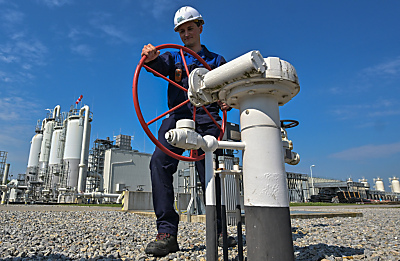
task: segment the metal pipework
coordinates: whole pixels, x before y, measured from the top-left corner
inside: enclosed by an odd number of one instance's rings
[[[9,170],[10,164],[6,164],[5,167],[3,175],[2,185],[6,186]],[[7,186],[6,189],[3,191],[1,200],[1,204],[5,204],[6,197],[7,191]]]
[[[212,261],[218,260],[217,233],[217,229],[215,221],[217,217],[216,212],[216,194],[215,185],[214,166],[213,153],[218,147],[218,141],[215,137],[208,135],[203,137],[194,131],[194,122],[191,120],[181,120],[176,123],[177,128],[168,131],[165,135],[166,140],[172,145],[185,149],[197,149],[201,148],[205,153],[205,181],[206,189],[205,193],[206,217],[206,234],[207,260]]]
[[[300,90],[297,74],[293,66],[287,62],[275,57],[263,58],[257,51],[253,51],[209,72],[200,68],[192,71],[189,80],[189,95],[191,102],[197,106],[204,105],[219,100],[225,102],[230,106],[240,110],[241,136],[245,149],[243,156],[243,169],[244,201],[246,217],[247,245],[248,260],[294,260],[286,175],[280,124],[279,108],[293,98]]]
[[[214,164],[213,153],[217,148],[236,149],[244,149],[245,144],[241,142],[226,142],[218,141],[215,137],[208,135],[203,137],[195,132],[190,126],[192,126],[191,120],[181,120],[176,123],[179,128],[170,130],[165,134],[165,137],[170,144],[185,149],[197,149],[201,148],[205,153],[205,177],[206,189],[205,193],[206,203],[206,246],[207,248],[206,259],[212,261],[218,260],[217,234],[216,219],[216,211],[217,205],[215,185]],[[224,180],[222,179],[221,184],[222,202],[222,206],[225,207],[225,197]],[[228,258],[226,240],[224,240],[224,258]],[[224,237],[226,238],[227,234],[225,226]],[[224,168],[223,163],[221,163],[220,168]],[[239,217],[240,215],[240,205],[239,207]],[[223,216],[227,214],[223,212]],[[241,247],[239,251],[243,251]],[[241,237],[241,230],[239,234]],[[242,242],[240,238],[239,242]],[[224,177],[225,174],[221,175]],[[226,219],[224,223],[226,224]]]
[[[300,161],[300,157],[298,153],[292,151],[293,149],[293,143],[292,141],[288,139],[287,132],[284,128],[281,128],[281,132],[283,148],[284,155],[285,159],[285,163],[292,165],[297,165]]]
[[[86,173],[87,167],[86,163],[88,152],[89,143],[89,139],[88,135],[90,135],[89,122],[89,115],[90,113],[89,108],[86,104],[85,106],[81,108],[79,115],[80,118],[84,117],[83,116],[83,112],[85,112],[84,121],[83,137],[82,142],[82,146],[80,160],[79,168],[78,183],[77,191],[80,192],[80,191],[84,191],[86,186]]]
[[[226,173],[222,172],[221,172],[217,174],[220,178],[221,194],[221,219],[222,227],[223,247],[223,260],[226,261],[228,260],[228,256],[227,231],[226,207],[226,198],[225,181]],[[218,160],[219,164],[218,166],[218,170],[225,170],[225,164],[224,157],[219,157]]]

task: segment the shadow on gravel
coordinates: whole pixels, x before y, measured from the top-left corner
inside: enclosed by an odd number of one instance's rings
[[[311,226],[316,227],[328,227],[329,226],[330,227],[339,226],[342,224],[316,224]]]
[[[204,245],[198,245],[200,246],[195,246],[191,248],[180,248],[180,250],[178,251],[185,252],[198,251],[205,250],[206,248],[206,246]]]
[[[88,260],[101,260],[114,261],[133,260],[131,259],[122,259],[120,256],[111,254],[107,256],[98,256],[91,258],[87,257],[73,258],[66,256],[62,254],[51,254],[47,256],[41,255],[25,255],[14,257],[0,257],[0,261],[16,261],[47,260],[81,260],[83,261]]]
[[[302,228],[296,228],[292,227],[292,240],[295,241],[300,238],[302,238],[307,234],[305,233],[300,229]]]
[[[360,248],[355,248],[329,245],[325,244],[314,244],[316,245],[311,245],[304,247],[300,247],[294,246],[294,250],[296,258],[296,261],[316,261],[321,260],[326,257],[332,257],[330,256],[337,257],[349,256],[360,255],[364,255],[364,248],[358,249]]]

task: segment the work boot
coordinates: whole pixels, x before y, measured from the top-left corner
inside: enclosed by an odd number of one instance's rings
[[[163,257],[169,254],[169,253],[173,253],[179,250],[179,246],[178,245],[176,236],[166,233],[158,233],[155,241],[149,243],[146,248],[145,251],[146,254],[151,254],[158,257]]]
[[[228,247],[233,247],[237,245],[237,242],[234,237],[230,236],[228,236],[227,239],[227,243]],[[218,245],[219,247],[223,247],[223,234],[221,233],[222,234],[218,234]]]

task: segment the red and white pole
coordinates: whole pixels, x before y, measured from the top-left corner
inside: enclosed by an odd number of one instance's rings
[[[81,101],[83,97],[83,95],[80,95],[80,96],[75,103],[77,108],[78,105],[80,101],[81,103]]]

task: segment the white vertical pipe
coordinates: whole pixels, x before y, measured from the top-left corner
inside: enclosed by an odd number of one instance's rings
[[[83,116],[83,112],[85,112],[84,123],[83,135],[81,153],[79,168],[78,185],[77,191],[80,192],[85,190],[86,182],[86,175],[85,171],[86,171],[85,157],[87,154],[87,144],[89,141],[87,132],[88,134],[89,114],[89,108],[86,104],[84,107],[82,107],[79,114],[80,118]]]
[[[53,113],[53,118],[58,118],[60,114],[60,105],[58,105],[54,108]]]
[[[215,180],[213,164],[213,150],[205,150],[205,167],[206,199],[206,236],[206,246],[207,250],[206,255],[206,259],[209,261],[214,261],[218,260],[218,255],[216,223],[216,201]]]
[[[5,167],[3,175],[3,179],[2,184],[5,185],[6,185],[9,171],[10,164],[6,164]],[[5,204],[6,194],[7,192],[5,191],[7,190],[3,191],[1,200],[1,204]]]
[[[279,111],[278,103],[273,96],[259,94],[255,95],[247,95],[241,98],[240,103],[241,137],[246,146],[243,155],[243,166],[244,202],[246,217],[247,247],[247,256],[249,260],[294,260],[292,237],[286,175],[281,137]]]
[[[273,97],[266,95],[259,94],[257,95],[248,95],[243,97],[240,102],[241,117],[240,115],[242,141],[246,144],[245,151],[243,155],[243,177],[246,188],[244,191],[244,204],[250,206],[262,206],[289,207],[289,202],[287,192],[286,172],[284,165],[281,136],[279,112],[278,102]],[[253,192],[258,190],[258,194]]]
[[[206,151],[205,154],[205,172],[206,198],[206,205],[212,206],[216,206],[215,179],[214,175],[213,162],[213,152],[211,151]]]

